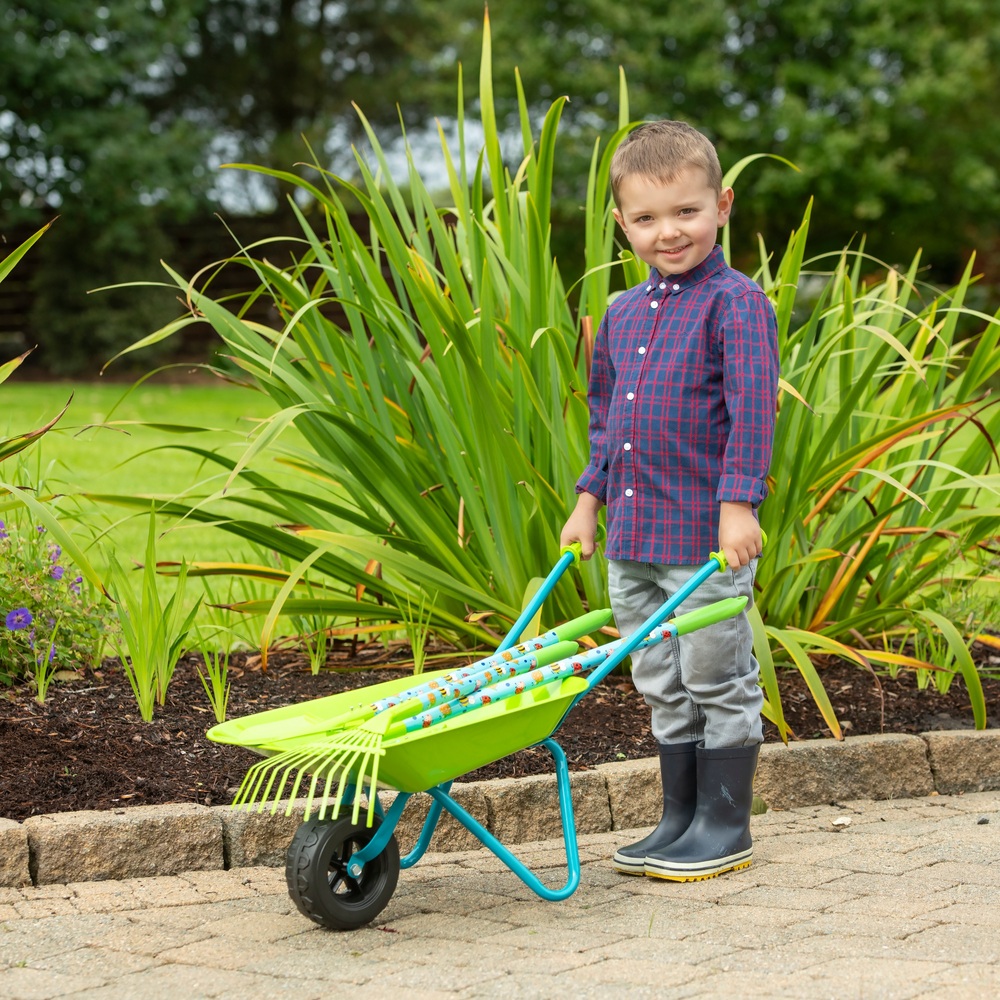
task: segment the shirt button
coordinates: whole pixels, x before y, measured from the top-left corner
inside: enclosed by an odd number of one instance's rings
[[[628,392],[626,396],[627,400],[633,400],[635,396],[634,392]]]
[[[647,285],[646,290],[647,292],[651,291],[653,286],[650,284],[651,285]]]
[[[634,495],[634,491],[631,489],[626,489],[625,491],[625,495],[626,497],[630,497]]]
[[[660,289],[666,289],[666,283],[660,283],[659,286]]]
[[[623,446],[623,450],[627,451],[631,450],[632,446],[630,442],[625,442]]]
[[[638,348],[638,353],[643,356],[646,352],[646,346],[642,346]]]
[[[673,291],[678,291],[681,289],[680,288],[679,284],[675,284],[671,287]]]
[[[655,300],[650,303],[651,310],[652,309],[656,309],[658,306],[659,302]]]

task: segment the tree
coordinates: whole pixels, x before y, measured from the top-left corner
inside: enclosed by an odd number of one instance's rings
[[[162,229],[164,221],[192,215],[205,201],[211,179],[201,153],[206,139],[197,122],[175,112],[163,100],[179,67],[189,19],[196,4],[190,0],[170,3],[109,0],[96,8],[70,0],[35,0],[29,3],[0,2],[0,210],[5,226],[61,216],[45,244],[35,282],[34,332],[42,343],[44,362],[54,371],[95,370],[117,347],[137,338],[165,316],[166,302],[133,293],[112,299],[86,295],[87,289],[149,275],[151,265],[170,248]]]
[[[869,234],[869,249],[892,260],[907,260],[921,245],[946,279],[953,277],[971,248],[997,251],[1000,178],[996,165],[1000,123],[993,106],[1000,91],[1000,25],[992,0],[836,0],[708,0],[692,5],[673,0],[637,0],[625,5],[598,0],[496,0],[491,6],[498,88],[511,78],[504,63],[517,64],[529,95],[540,109],[559,93],[571,98],[562,118],[587,154],[596,134],[610,135],[618,115],[618,66],[626,72],[633,119],[681,117],[701,128],[717,143],[724,167],[753,152],[779,153],[796,163],[799,173],[773,162],[757,164],[740,178],[734,223],[744,245],[759,230],[775,245],[797,224],[807,197],[816,196],[812,242],[817,249],[838,249],[860,233]],[[454,29],[469,54],[478,3],[468,0],[463,28]],[[564,176],[571,199],[578,204],[584,176],[567,161]],[[994,256],[991,266],[1000,279],[1000,259]]]
[[[447,6],[430,0],[352,0],[348,3],[317,0],[204,0],[194,5],[191,38],[183,53],[183,72],[175,78],[169,97],[171,106],[198,120],[212,134],[210,157],[216,161],[244,161],[285,170],[306,157],[305,138],[325,161],[350,172],[354,162],[349,145],[364,135],[352,103],[381,126],[398,126],[400,113],[411,126],[441,112],[440,103],[454,87],[453,63],[445,50]],[[216,189],[216,198],[256,210],[273,200],[277,186],[262,190],[259,179],[230,174]]]

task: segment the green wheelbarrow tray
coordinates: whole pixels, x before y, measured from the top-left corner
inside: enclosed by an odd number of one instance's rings
[[[575,699],[589,688],[586,678],[571,676],[524,692],[432,726],[383,741],[378,770],[379,782],[403,792],[422,792],[545,740],[556,730]],[[207,737],[216,742],[243,746],[266,757],[316,742],[316,729],[326,718],[333,719],[363,703],[356,690],[292,706],[288,706],[225,722],[210,729]],[[362,689],[364,702],[386,697],[411,687],[414,679],[409,675]],[[274,723],[286,723],[290,729],[300,728],[309,734],[262,743],[254,737],[254,729],[275,731]],[[446,674],[447,670],[425,675],[427,679]]]

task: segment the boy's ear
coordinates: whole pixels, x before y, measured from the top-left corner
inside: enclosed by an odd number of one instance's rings
[[[721,227],[727,223],[732,209],[734,198],[734,190],[730,187],[726,187],[721,191],[718,202],[718,226]]]
[[[616,221],[626,235],[627,237],[627,229],[624,223],[623,218],[620,211],[617,207],[613,207],[613,215]]]

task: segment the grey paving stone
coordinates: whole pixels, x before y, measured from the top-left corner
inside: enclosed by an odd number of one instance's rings
[[[923,732],[922,737],[926,741],[935,788],[939,793],[951,795],[962,792],[978,792],[1000,789],[1000,730],[972,731]]]

